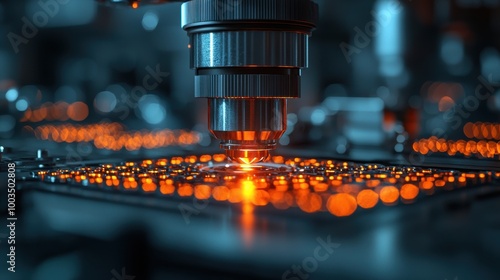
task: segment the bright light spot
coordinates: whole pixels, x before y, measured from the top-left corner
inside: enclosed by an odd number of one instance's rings
[[[162,105],[158,104],[152,103],[145,106],[145,111],[142,112],[142,115],[145,121],[151,124],[158,124],[162,122],[165,118],[166,114],[165,108]]]
[[[375,53],[379,56],[398,56],[401,54],[403,47],[403,27],[402,23],[403,21],[404,9],[400,3],[395,4],[395,1],[384,0],[380,0],[376,2],[374,11],[378,28],[378,33],[375,37]]]
[[[15,101],[18,97],[19,93],[18,95],[18,90],[16,88],[12,88],[7,91],[5,96],[7,100],[11,102]]]
[[[323,124],[326,118],[326,113],[323,109],[319,108],[315,109],[314,109],[311,115],[311,123],[314,125],[319,125]]]
[[[94,105],[97,110],[104,113],[108,113],[114,110],[117,104],[117,99],[116,97],[112,92],[108,91],[104,91],[97,94],[94,100]]]
[[[21,99],[17,101],[15,106],[17,110],[22,112],[27,110],[29,104],[28,103],[25,99]]]
[[[254,196],[256,187],[253,181],[249,180],[246,180],[242,182],[242,195],[245,200],[251,200]]]
[[[142,20],[142,25],[145,30],[150,31],[154,30],[157,26],[159,21],[158,15],[155,12],[149,11],[145,13]]]
[[[164,121],[167,115],[167,112],[165,108],[161,103],[161,101],[159,97],[155,95],[151,94],[147,94],[140,98],[138,103],[141,116],[147,123],[152,124],[158,124]]]

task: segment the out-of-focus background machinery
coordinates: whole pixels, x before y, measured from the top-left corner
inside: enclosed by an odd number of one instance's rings
[[[318,0],[318,20],[304,20],[306,34],[316,27],[309,40],[309,68],[302,71],[300,99],[289,99],[286,113],[281,104],[258,100],[247,106],[231,99],[235,89],[255,97],[296,97],[264,91],[264,85],[279,84],[256,76],[273,72],[244,72],[234,65],[245,62],[261,71],[270,61],[285,62],[290,75],[289,82],[298,82],[291,77],[307,64],[302,56],[294,56],[305,49],[296,44],[282,57],[270,57],[278,47],[303,41],[297,36],[282,37],[264,32],[224,35],[197,25],[203,35],[189,37],[181,26],[181,2],[159,1],[8,0],[0,2],[0,125],[0,275],[2,279],[438,279],[499,279],[500,247],[500,37],[500,0],[342,1]],[[221,120],[229,112],[256,112],[256,106],[266,112],[257,124],[266,128],[278,123],[285,129],[267,162],[252,165],[232,163],[209,132],[209,127],[246,126],[248,119],[236,121],[243,113]],[[198,9],[225,20],[258,0],[222,0]],[[208,62],[195,57],[199,44],[208,44]],[[210,115],[205,100],[195,98],[195,92],[217,104]],[[230,148],[250,142],[225,141],[223,147]],[[270,24],[257,29],[274,29],[278,26]],[[305,16],[310,10],[290,13]],[[225,69],[217,69],[220,57]]]

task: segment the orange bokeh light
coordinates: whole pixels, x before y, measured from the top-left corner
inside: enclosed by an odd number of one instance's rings
[[[206,185],[197,185],[195,188],[194,193],[196,198],[200,200],[205,200],[210,198],[211,194],[211,190],[210,186]]]
[[[86,119],[88,117],[89,111],[87,104],[86,104],[82,102],[75,102],[68,106],[67,111],[67,116],[71,119],[75,121],[82,121]]]
[[[383,187],[380,192],[380,199],[385,203],[389,203],[387,204],[393,203],[397,201],[399,197],[399,191],[396,187],[392,186],[385,186],[387,187]]]
[[[419,193],[419,188],[416,186],[412,184],[406,184],[402,186],[401,189],[400,193],[402,198],[408,200],[412,200],[416,198]]]
[[[359,206],[366,209],[372,208],[377,205],[379,198],[379,196],[375,191],[368,189],[359,192],[357,196],[357,202]]]
[[[322,200],[321,196],[315,193],[310,193],[299,196],[297,199],[297,204],[301,210],[308,213],[312,213],[316,212],[320,210],[322,205]]]
[[[327,203],[327,208],[330,213],[336,216],[341,217],[349,216],[353,214],[357,208],[357,204],[356,199],[352,195],[344,193],[338,193],[340,194],[335,194],[329,197]]]

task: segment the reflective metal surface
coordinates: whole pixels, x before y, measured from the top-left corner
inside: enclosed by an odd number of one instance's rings
[[[252,98],[278,99],[300,97],[300,68],[307,67],[308,55],[308,38],[315,26],[317,18],[317,5],[309,0],[231,1],[195,0],[182,4],[182,26],[190,35],[191,67],[196,70],[195,89],[195,96],[209,98],[209,129],[217,139],[221,139],[221,145],[226,151],[227,155],[241,162],[252,162],[264,160],[269,157],[269,150],[275,149],[277,142],[286,129],[286,102],[242,100]]]
[[[308,67],[307,56],[308,58],[308,34],[290,32],[276,31],[243,30],[245,31],[233,31],[221,32],[199,33],[192,36],[192,46],[197,46],[194,50],[192,64],[192,68],[217,67],[278,67],[301,68]]]
[[[223,98],[211,98],[208,100],[209,114],[209,128],[211,133],[221,140],[221,147],[227,151],[228,156],[234,160],[244,163],[251,163],[261,161],[269,156],[269,150],[275,149],[277,142],[286,129],[286,100],[271,98],[266,99],[250,98],[235,98],[231,99]]]

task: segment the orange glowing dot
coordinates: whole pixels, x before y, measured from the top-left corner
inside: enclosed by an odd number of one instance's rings
[[[301,195],[301,196],[297,198],[297,204],[301,210],[308,213],[312,213],[316,212],[320,210],[322,205],[322,200],[321,196],[315,193],[308,193],[310,194]]]
[[[213,156],[213,160],[217,162],[221,162],[225,160],[226,160],[226,155],[222,154],[216,154]]]
[[[314,185],[314,191],[317,192],[324,192],[328,190],[328,184],[324,183],[319,183]]]
[[[145,192],[152,192],[156,191],[157,187],[156,184],[152,183],[146,183],[142,185],[142,187]]]
[[[392,186],[385,186],[380,192],[380,198],[384,203],[388,203],[388,204],[396,202],[399,197],[399,191],[396,187]]]
[[[193,195],[193,189],[191,185],[189,184],[184,184],[180,186],[177,191],[179,195],[184,197],[185,196],[189,196]]]
[[[463,130],[464,133],[467,138],[472,138],[474,137],[473,130],[474,126],[473,123],[469,122],[464,125]]]
[[[248,200],[252,200],[255,194],[255,191],[256,187],[253,181],[249,180],[243,180],[241,184],[241,193],[244,199],[248,201]]]
[[[268,192],[264,190],[257,190],[255,193],[255,194],[252,201],[253,204],[259,206],[264,206],[268,204],[270,200],[270,196]]]
[[[242,210],[243,214],[252,214],[254,211],[254,206],[251,204],[246,203],[242,205]]]
[[[88,107],[85,103],[81,102],[75,102],[68,106],[67,111],[67,116],[71,119],[75,121],[81,121],[85,120],[88,116],[89,112]]]
[[[369,180],[365,183],[367,187],[375,187],[379,185],[380,184],[380,180]]]
[[[400,190],[401,196],[402,198],[408,200],[412,200],[416,198],[419,192],[419,188],[416,186],[412,184],[406,184],[401,187],[401,192]]]
[[[132,8],[137,9],[139,6],[138,2],[135,2],[135,0],[132,4]]]
[[[228,200],[232,203],[238,203],[242,201],[243,199],[242,194],[242,190],[239,188],[232,188],[229,192],[229,198]]]
[[[218,186],[214,188],[212,195],[215,200],[220,201],[225,201],[229,199],[229,189],[225,186]]]
[[[420,182],[420,187],[425,190],[429,190],[433,188],[434,185],[433,182],[429,181],[422,181],[424,182]]]
[[[210,198],[211,194],[211,188],[207,185],[199,185],[195,187],[194,193],[196,198],[200,200],[205,200]]]
[[[436,180],[435,183],[436,187],[441,187],[445,186],[446,182],[443,180]]]
[[[275,163],[279,164],[283,164],[284,162],[284,157],[280,156],[274,156],[273,158],[272,156],[272,161]]]
[[[175,187],[173,185],[169,184],[162,184],[160,188],[160,192],[165,195],[170,194],[171,194],[175,191]]]
[[[327,203],[327,208],[331,214],[336,216],[341,217],[349,216],[353,214],[357,208],[356,199],[352,195],[344,193],[339,193],[329,197]]]
[[[368,189],[359,192],[357,196],[357,202],[360,207],[367,209],[372,208],[377,204],[379,199],[379,196],[375,191]]]
[[[202,162],[202,163],[210,161],[212,158],[210,155],[204,155],[200,156],[200,162]]]
[[[294,201],[292,194],[288,193],[289,192],[271,190],[270,193],[270,199],[274,206],[278,209],[283,209],[281,210],[287,209],[291,206],[293,205],[293,201]]]

